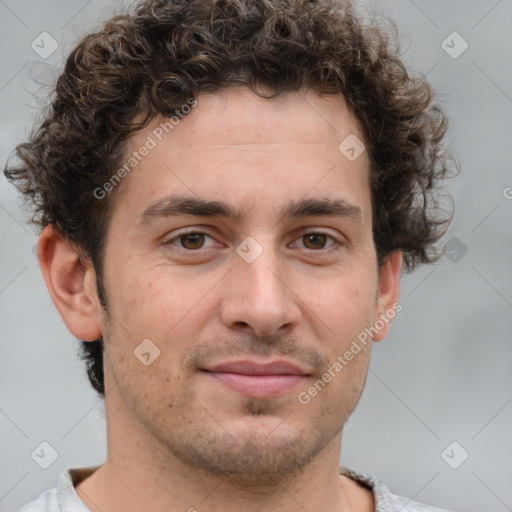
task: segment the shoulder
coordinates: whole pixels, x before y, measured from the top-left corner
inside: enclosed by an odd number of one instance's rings
[[[42,492],[39,497],[20,508],[17,512],[60,512],[60,508],[58,503],[57,492],[57,487],[55,487]]]
[[[372,491],[375,503],[375,512],[450,512],[448,510],[431,506],[391,493],[387,486],[374,476],[357,472],[351,469],[344,467],[340,467],[340,473],[354,480]]]
[[[98,467],[66,469],[60,475],[56,486],[41,493],[38,497],[21,508],[16,512],[89,512],[89,510],[79,498],[75,490],[75,485],[83,479],[93,473]]]
[[[396,495],[393,495],[396,503],[397,508],[391,510],[395,510],[403,512],[449,512],[448,510],[435,507],[428,505]]]

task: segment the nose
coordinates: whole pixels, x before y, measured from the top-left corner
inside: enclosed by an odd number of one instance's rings
[[[285,272],[276,255],[268,247],[254,262],[248,263],[236,256],[233,270],[229,272],[221,306],[221,321],[230,329],[262,337],[269,336],[283,335],[289,333],[301,320],[300,300],[293,290],[293,286],[289,274]]]

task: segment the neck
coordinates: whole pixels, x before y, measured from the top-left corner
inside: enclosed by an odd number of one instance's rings
[[[243,510],[250,512],[269,511],[290,512],[294,511],[355,512],[359,507],[351,509],[349,504],[359,500],[351,483],[339,476],[339,456],[341,444],[341,432],[331,443],[300,471],[264,484],[244,481],[239,478],[214,475],[201,468],[192,467],[166,452],[163,446],[149,447],[147,441],[141,442],[141,438],[126,435],[126,430],[111,425],[109,432],[108,454],[107,462],[91,476],[77,486],[77,493],[92,512],[108,511],[113,512],[134,512],[149,507],[153,510],[177,510],[220,512],[232,512]]]

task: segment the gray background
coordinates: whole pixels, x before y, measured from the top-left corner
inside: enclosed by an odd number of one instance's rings
[[[386,340],[375,345],[365,391],[357,409],[345,428],[341,463],[377,475],[396,493],[457,511],[512,511],[512,445],[511,326],[512,290],[510,222],[512,203],[510,146],[512,142],[511,1],[401,0],[368,3],[387,13],[398,22],[403,56],[413,72],[427,74],[451,121],[450,145],[463,170],[450,187],[457,212],[447,237],[449,253],[433,266],[423,267],[403,278],[401,301],[403,305]],[[2,247],[0,285],[1,317],[1,457],[0,511],[13,510],[54,484],[62,468],[101,463],[107,454],[103,406],[88,385],[82,365],[76,358],[78,343],[66,329],[48,295],[33,250],[37,234],[22,222],[28,216],[20,208],[15,191],[2,176],[0,206]],[[119,2],[47,0],[43,2],[0,0],[0,48],[1,54],[0,101],[1,117],[0,154],[2,166],[13,147],[23,140],[47,90],[37,84],[51,84],[76,39],[95,27],[99,17],[106,18],[123,5]],[[46,30],[60,45],[51,56],[43,60],[31,47],[31,42]],[[58,459],[47,469],[40,468],[30,454],[45,440],[58,452]],[[455,60],[440,45],[455,30],[470,44],[467,50]],[[453,37],[446,42],[457,52],[461,42]],[[465,450],[470,456],[457,470],[449,467],[460,462]],[[460,444],[454,447],[441,455],[453,440]]]

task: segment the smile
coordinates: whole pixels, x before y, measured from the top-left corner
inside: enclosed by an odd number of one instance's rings
[[[218,365],[209,369],[204,369],[207,375],[217,382],[231,390],[251,398],[276,398],[288,394],[307,379],[308,374],[295,365],[285,361],[277,361],[265,364],[260,364],[249,361],[233,361]]]

